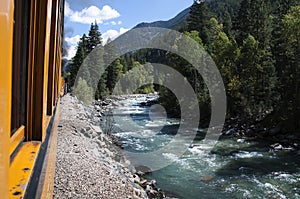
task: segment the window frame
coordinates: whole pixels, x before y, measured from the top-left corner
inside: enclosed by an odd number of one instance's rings
[[[11,109],[11,116],[10,147],[9,155],[11,157],[18,147],[21,144],[25,137],[26,116],[27,108],[27,79],[26,75],[28,71],[28,64],[29,50],[28,46],[30,38],[30,15],[31,5],[32,1],[23,1],[19,0],[14,2],[14,15],[12,47],[12,87],[11,92],[12,96]],[[21,46],[26,46],[25,48],[21,48]],[[21,76],[25,73],[24,77]]]
[[[30,48],[29,69],[28,76],[29,74],[28,93],[28,113],[27,118],[28,130],[26,134],[27,141],[33,140],[44,141],[46,134],[46,127],[48,126],[51,117],[47,113],[48,75],[50,44],[50,39],[52,7],[52,0],[42,1],[34,0],[31,13],[35,13],[31,19],[31,37]]]

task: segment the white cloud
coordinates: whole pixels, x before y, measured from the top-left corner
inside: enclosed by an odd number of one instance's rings
[[[65,37],[65,41],[68,43],[68,47],[67,52],[68,52],[66,58],[70,60],[71,58],[75,56],[77,48],[76,49],[78,42],[79,42],[81,37],[80,35],[75,35],[77,36],[69,37]],[[131,29],[121,28],[119,30],[115,30],[111,29],[102,34],[104,45],[107,41],[109,37],[112,41],[113,40],[122,34],[126,32]]]
[[[73,12],[70,7],[68,2],[66,0],[65,4],[64,11],[65,16],[69,16],[72,15]]]
[[[67,2],[65,2],[65,16],[69,17],[70,21],[86,24],[90,24],[96,21],[98,22],[96,23],[102,24],[104,21],[120,17],[121,16],[119,12],[108,5],[104,5],[101,10],[97,7],[92,5],[92,6],[85,8],[80,11],[73,11],[70,7],[69,3]]]
[[[122,34],[128,31],[129,29],[124,28],[120,28],[118,32],[118,30],[112,30],[114,29],[109,30],[102,34],[102,36],[104,43],[106,43],[108,38],[111,38],[109,39],[113,40]]]
[[[110,24],[113,25],[121,25],[122,23],[122,21],[117,21],[119,22],[113,21],[111,21]],[[109,23],[104,23],[104,25],[109,25]]]
[[[67,55],[67,57],[66,58],[70,60],[76,53],[77,48],[76,50],[77,45],[80,40],[81,36],[80,38],[80,35],[77,35],[73,37],[66,37],[65,40],[68,44]]]
[[[70,60],[75,56],[77,49],[75,44],[74,46],[70,46],[67,50],[67,54],[66,58],[69,60]]]
[[[77,35],[73,37],[66,37],[65,40],[71,45],[77,45],[77,44],[79,41],[81,37],[80,35]]]

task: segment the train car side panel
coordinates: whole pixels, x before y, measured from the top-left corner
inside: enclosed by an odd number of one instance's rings
[[[1,26],[0,31],[0,90],[0,147],[0,178],[1,180],[0,185],[0,189],[1,197],[6,198],[8,197],[8,179],[9,175],[7,171],[9,167],[9,154],[10,143],[9,145],[10,134],[7,132],[10,132],[11,124],[10,120],[11,116],[11,99],[12,77],[12,48],[13,26],[13,17],[14,7],[13,0],[2,0],[0,3],[0,22]]]

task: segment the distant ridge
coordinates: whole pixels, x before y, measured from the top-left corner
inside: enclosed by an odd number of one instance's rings
[[[181,12],[173,18],[169,20],[165,21],[158,21],[150,23],[146,23],[144,22],[137,25],[134,28],[153,27],[167,28],[170,29],[178,30],[184,26],[186,22],[186,20],[189,16],[190,8],[191,7],[187,8]]]

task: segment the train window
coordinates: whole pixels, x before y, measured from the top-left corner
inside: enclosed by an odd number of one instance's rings
[[[26,114],[27,92],[27,79],[28,51],[29,33],[29,29],[30,1],[18,0],[14,0],[15,7],[14,16],[13,51],[13,57],[12,92],[12,106],[11,111],[12,115],[11,120],[11,137],[20,127],[25,126],[26,120]]]
[[[56,82],[54,80],[58,78],[55,78],[56,64],[56,50],[55,50],[57,46],[56,47],[57,37],[57,21],[55,17],[53,17],[51,18],[50,41],[49,61],[48,70],[48,79],[47,98],[47,115],[51,116],[53,111],[53,108],[55,104],[55,90],[54,90]],[[52,4],[52,16],[55,16],[57,5],[57,1],[53,1]]]

